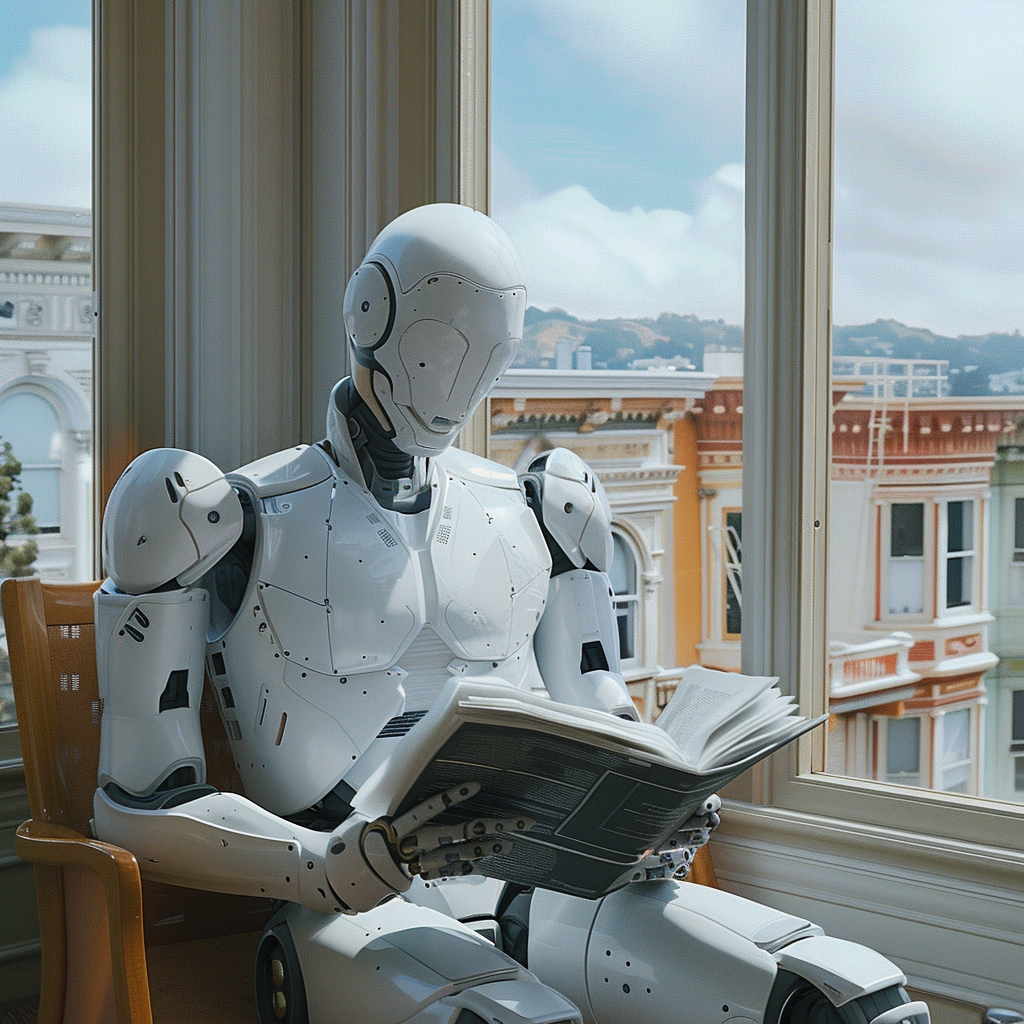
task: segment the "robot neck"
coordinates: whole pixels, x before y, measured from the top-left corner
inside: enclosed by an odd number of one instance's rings
[[[349,379],[347,388],[339,396],[348,407],[342,410],[348,424],[349,434],[367,486],[382,508],[410,514],[421,511],[429,506],[430,492],[426,459],[413,457],[397,447],[357,391],[353,381]]]

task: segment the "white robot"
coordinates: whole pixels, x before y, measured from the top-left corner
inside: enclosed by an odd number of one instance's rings
[[[333,389],[325,441],[269,456],[226,476],[199,455],[168,449],[146,452],[130,465],[112,491],[103,524],[107,580],[96,597],[97,647],[104,712],[94,832],[135,852],[146,876],[167,882],[282,901],[261,940],[255,972],[260,1021],[439,1024],[676,1021],[680,1024],[927,1023],[927,1006],[908,1002],[900,970],[871,950],[827,937],[811,923],[678,879],[717,821],[715,798],[685,824],[671,850],[656,852],[639,866],[646,877],[594,902],[549,891],[524,891],[475,872],[530,822],[478,820],[455,835],[429,821],[474,791],[471,778],[393,821],[369,820],[359,809],[359,791],[390,762],[452,675],[539,688],[563,704],[635,717],[621,674],[607,571],[611,557],[610,508],[594,472],[566,449],[542,454],[523,476],[452,447],[458,431],[510,363],[521,338],[526,299],[522,263],[506,235],[485,216],[462,206],[436,205],[405,213],[380,234],[346,289],[343,316],[356,370]],[[213,685],[247,797],[208,787],[198,711],[205,669]]]

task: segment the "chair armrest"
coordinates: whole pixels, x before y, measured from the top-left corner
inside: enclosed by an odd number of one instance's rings
[[[15,851],[22,859],[42,867],[61,869],[78,868],[94,874],[101,883],[107,914],[114,993],[118,1021],[135,1024],[152,1024],[142,918],[142,891],[138,863],[133,854],[117,846],[94,839],[65,826],[30,819],[18,827],[15,837]]]

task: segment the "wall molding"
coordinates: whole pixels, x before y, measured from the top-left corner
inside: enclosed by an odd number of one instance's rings
[[[721,826],[713,841],[716,872],[723,888],[759,902],[813,920],[831,934],[869,945],[897,963],[916,989],[973,1004],[1024,1006],[1024,935],[1019,924],[1024,917],[1024,851],[976,847],[831,819],[728,801]]]

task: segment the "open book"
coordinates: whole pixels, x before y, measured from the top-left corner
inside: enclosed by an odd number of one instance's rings
[[[686,669],[672,700],[654,725],[631,722],[598,712],[560,704],[541,696],[480,679],[454,679],[447,684],[430,712],[398,743],[392,755],[357,794],[355,806],[370,817],[400,815],[418,803],[464,782],[480,782],[480,792],[464,803],[448,808],[437,823],[526,816],[538,823],[528,832],[515,835],[511,852],[478,861],[477,870],[492,877],[595,899],[628,882],[638,861],[676,832],[707,798],[754,763],[821,722],[797,716],[792,699],[781,695],[774,679],[714,671],[696,666]]]

